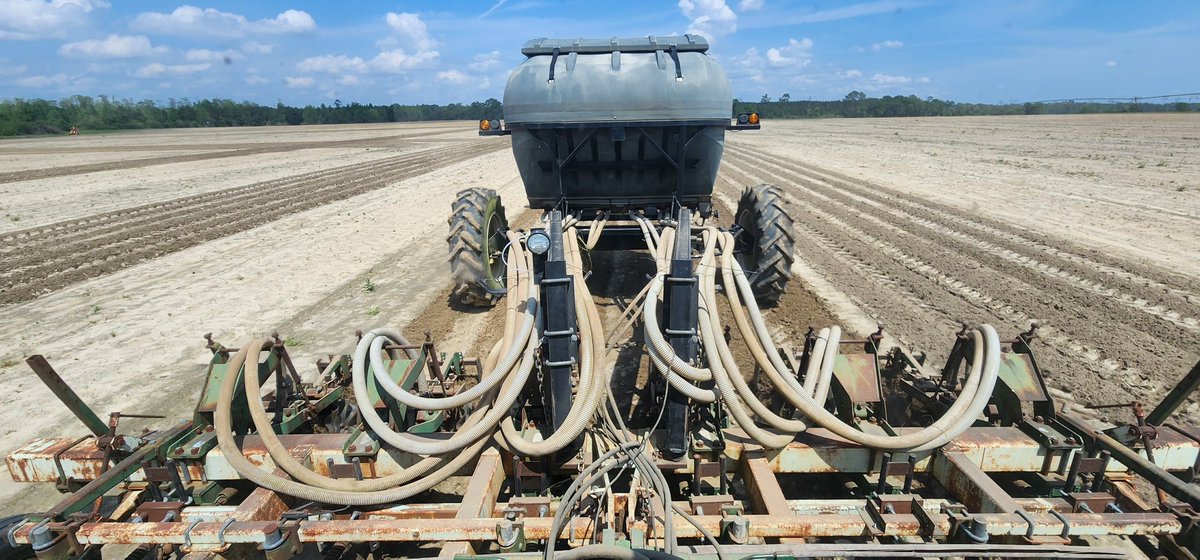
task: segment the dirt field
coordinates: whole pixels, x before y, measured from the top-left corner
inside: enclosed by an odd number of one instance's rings
[[[505,199],[512,220],[532,220],[506,139],[476,137],[472,123],[163,131],[0,141],[0,453],[38,435],[82,433],[83,429],[21,363],[27,354],[44,353],[95,410],[184,415],[192,407],[208,361],[202,333],[230,345],[277,330],[287,338],[298,365],[353,348],[354,330],[386,325],[432,331],[444,348],[478,352],[490,345],[495,315],[456,310],[447,296],[444,229],[453,193],[470,186],[495,187]],[[898,342],[929,353],[935,365],[948,350],[959,321],[990,322],[1007,336],[1041,321],[1040,361],[1052,371],[1051,384],[1080,402],[1155,401],[1200,355],[1200,115],[1113,116],[794,121],[768,123],[761,132],[731,134],[716,198],[728,222],[742,186],[765,181],[786,187],[797,225],[798,257],[792,291],[770,318],[782,341],[835,321],[862,334],[881,322]],[[608,314],[636,290],[640,259],[604,257],[607,270],[590,279]],[[0,477],[2,511],[45,507],[54,493],[26,490]]]

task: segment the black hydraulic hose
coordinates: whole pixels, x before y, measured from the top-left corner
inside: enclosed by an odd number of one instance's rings
[[[560,501],[559,507],[553,518],[544,554],[544,558],[548,559],[553,557],[556,542],[561,532],[565,520],[577,501],[576,496],[581,489],[590,486],[600,476],[609,469],[612,465],[605,466],[604,462],[610,459],[627,447],[631,447],[637,444],[627,444],[608,451],[577,475],[575,479],[564,493]],[[597,475],[597,471],[602,471]]]

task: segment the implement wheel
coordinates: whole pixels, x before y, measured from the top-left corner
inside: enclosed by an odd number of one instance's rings
[[[12,515],[0,519],[0,560],[30,560],[37,557],[29,545],[22,545],[14,546],[8,542],[7,537],[8,532],[15,525],[27,519],[27,515]]]
[[[784,209],[782,195],[779,188],[773,185],[761,184],[744,190],[736,211],[735,224],[739,230],[736,237],[735,256],[746,274],[759,305],[768,307],[776,305],[785,292],[790,276],[790,268],[794,259],[793,220]]]
[[[449,259],[454,285],[454,295],[463,304],[479,307],[490,307],[496,303],[505,290],[506,270],[503,254],[507,241],[505,235],[508,225],[500,197],[494,190],[474,188],[460,191],[452,207],[452,213],[448,220],[449,232],[447,239],[449,247]]]

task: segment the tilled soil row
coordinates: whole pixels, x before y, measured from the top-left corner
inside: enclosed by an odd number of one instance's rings
[[[1043,320],[1042,336],[1053,350],[1042,355],[1043,364],[1053,370],[1077,373],[1054,381],[1086,398],[1128,398],[1129,390],[1142,395],[1155,393],[1171,383],[1195,358],[1187,353],[1200,341],[1186,315],[1147,311],[1146,306],[1113,304],[1145,301],[1140,292],[1112,294],[1113,288],[1098,289],[1096,284],[1106,279],[1092,271],[1091,278],[1013,262],[1017,247],[1000,246],[946,225],[917,221],[878,194],[881,186],[870,190],[810,172],[782,160],[733,150],[735,171],[745,179],[776,183],[789,188],[807,235],[820,228],[825,233],[815,257],[824,267],[831,258],[852,269],[870,263],[864,270],[835,272],[833,277],[842,282],[845,273],[870,276],[876,286],[899,292],[899,300],[918,307],[922,313],[892,309],[898,302],[877,299],[866,307],[875,313],[899,316],[901,329],[927,330],[934,326],[920,315],[933,316],[940,332],[917,335],[919,339],[945,338],[945,326],[960,318],[991,321],[999,327],[1020,328],[1032,318]],[[1097,383],[1081,373],[1080,368],[1109,381]],[[871,299],[870,294],[848,290],[856,298]],[[830,233],[836,232],[837,242],[830,246]]]
[[[910,194],[803,162],[788,161],[768,154],[754,153],[755,158],[766,157],[792,171],[838,188],[852,191],[894,208],[900,207],[921,225],[934,224],[970,231],[971,236],[1003,246],[1023,260],[1022,266],[1031,264],[1057,275],[1102,276],[1102,280],[1080,278],[1081,282],[1117,287],[1129,291],[1142,290],[1148,301],[1179,305],[1200,311],[1200,294],[1195,289],[1194,279],[1165,270],[1114,257],[1101,251],[1076,246],[1070,242],[978,214],[968,214],[951,206],[924,199],[916,199]]]
[[[445,130],[365,139],[357,139],[317,142],[295,142],[268,144],[255,147],[192,154],[164,156],[55,167],[0,173],[0,184],[114,170],[146,167],[158,165],[265,154],[279,153],[310,149],[330,148],[378,147],[416,138],[446,134]],[[214,145],[209,148],[220,149],[222,145]]]
[[[933,291],[914,291],[875,265],[870,251],[857,253],[846,246],[842,237],[830,235],[811,215],[809,220],[797,219],[794,224],[797,235],[796,257],[829,279],[857,306],[870,312],[875,319],[903,343],[915,349],[940,349],[951,340],[948,333],[956,328],[956,322],[947,318],[950,312],[934,307],[938,302]],[[721,173],[722,179],[734,185],[753,185],[764,181],[749,175],[732,165],[732,158],[727,157],[723,163]],[[800,211],[794,197],[786,197],[784,203],[792,217],[801,218]],[[919,331],[897,327],[899,325],[926,325],[927,329]]]
[[[296,175],[288,176],[241,186],[146,204],[49,224],[2,235],[0,241],[6,242],[0,249],[0,258],[4,258],[6,263],[16,264],[18,261],[8,261],[7,255],[26,251],[52,242],[57,246],[67,247],[74,243],[92,240],[101,236],[165,218],[172,214],[185,214],[206,206],[225,204],[227,200],[268,193],[286,192],[298,181],[324,181],[335,180],[348,173],[363,169],[365,165],[357,163]],[[422,150],[375,161],[370,164],[377,170],[428,155],[431,150]]]
[[[139,214],[132,224],[122,222],[113,233],[93,237],[89,234],[76,236],[85,243],[62,243],[53,239],[22,249],[19,254],[0,260],[0,269],[13,269],[12,261],[38,264],[20,268],[1,279],[0,304],[26,301],[77,282],[125,268],[141,262],[261,225],[288,215],[378,189],[399,180],[420,175],[446,165],[504,148],[505,144],[487,143],[456,151],[442,150],[412,154],[366,166],[347,166],[330,173],[305,174],[282,181],[269,181],[266,189],[239,187],[234,195],[226,196],[220,192],[185,199],[192,203],[165,205],[158,212]],[[101,229],[112,230],[112,226],[101,220]]]
[[[910,200],[911,208],[900,209],[888,195],[854,186],[829,177],[805,171],[782,160],[769,157],[765,160],[787,172],[819,196],[827,197],[890,229],[903,228],[906,236],[913,223],[919,226],[915,241],[935,245],[927,250],[942,251],[951,248],[958,252],[975,255],[1008,282],[1024,282],[1032,286],[1057,290],[1058,295],[1077,309],[1083,306],[1111,308],[1113,302],[1120,304],[1115,311],[1123,323],[1135,325],[1139,332],[1151,333],[1176,346],[1193,344],[1200,333],[1200,300],[1185,290],[1170,288],[1161,283],[1139,278],[1133,274],[1113,275],[1053,254],[1042,255],[1025,247],[1019,240],[1011,241],[970,232],[960,226],[973,222],[964,216],[957,223],[923,217],[920,203]],[[939,240],[936,244],[931,242],[930,233]]]

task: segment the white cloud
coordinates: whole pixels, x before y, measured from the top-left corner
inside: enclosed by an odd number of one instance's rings
[[[757,10],[762,8],[764,4],[764,0],[740,0],[738,7],[739,11],[750,11]]]
[[[778,48],[772,48],[767,51],[767,60],[772,66],[781,67],[802,67],[808,65],[811,60],[812,53],[813,41],[807,37],[801,40],[789,39],[788,45]]]
[[[275,46],[274,44],[265,44],[252,41],[242,44],[242,51],[251,54],[271,54]]]
[[[163,46],[153,46],[146,36],[126,36],[111,34],[102,40],[90,40],[68,43],[61,46],[58,52],[64,56],[73,57],[114,58],[129,58],[150,56],[167,52],[167,48]]]
[[[764,63],[763,57],[756,48],[751,47],[747,49],[740,55],[735,55],[730,58],[731,65],[728,69],[731,77],[735,82],[745,80],[760,83],[765,82],[765,77],[762,70]]]
[[[1106,62],[1106,66],[1111,67],[1115,67],[1119,64],[1114,60],[1110,60]]]
[[[339,85],[350,86],[358,85],[362,83],[362,81],[360,77],[353,75],[343,75],[336,80]]]
[[[210,8],[203,9],[183,4],[170,13],[144,12],[135,17],[132,23],[132,27],[144,31],[168,35],[190,35],[224,37],[240,37],[250,34],[280,34],[305,32],[315,30],[317,26],[310,14],[296,10],[286,10],[273,18],[252,21],[242,15]]]
[[[475,55],[472,63],[468,65],[469,69],[479,72],[487,71],[493,69],[501,64],[501,53],[498,51],[491,51],[493,52],[479,54]]]
[[[872,76],[872,81],[879,84],[892,85],[905,84],[914,81],[910,77],[899,75],[890,75],[877,73]]]
[[[265,84],[270,82],[270,80],[260,75],[253,74],[245,78],[245,83],[252,85],[258,85]]]
[[[457,70],[448,70],[446,71],[438,72],[435,77],[440,81],[456,85],[464,85],[470,82],[471,78],[467,75]]]
[[[426,65],[439,57],[438,51],[432,49],[438,44],[429,33],[425,24],[417,14],[409,13],[396,13],[388,12],[385,19],[393,33],[375,43],[382,50],[368,63],[371,68],[386,73],[401,73]]]
[[[885,49],[896,49],[901,48],[905,45],[902,41],[894,40],[887,40],[881,42],[872,44],[870,48],[873,52],[878,52]]]
[[[840,71],[836,74],[838,78],[843,79],[847,79],[860,78],[863,76],[862,72],[856,69],[850,69],[852,70]]]
[[[304,72],[316,72],[332,74],[360,73],[368,71],[368,67],[362,58],[358,57],[351,58],[344,55],[325,55],[316,57],[309,57],[299,62],[296,66],[297,70]]]
[[[311,15],[304,11],[289,9],[279,14],[273,19],[259,20],[252,25],[253,30],[259,32],[282,34],[314,31],[317,26]]]
[[[688,33],[700,34],[709,39],[714,39],[721,36],[731,34],[737,31],[737,16],[724,0],[679,0],[678,5],[684,16],[690,19]]]
[[[399,34],[398,40],[402,44],[420,52],[432,49],[436,45],[429,34],[426,25],[416,13],[396,13],[388,12],[385,19],[389,27]]]
[[[59,73],[52,76],[43,75],[31,76],[26,77],[15,80],[16,83],[21,86],[35,88],[43,88],[53,86],[64,86],[68,80],[67,74]]]
[[[478,17],[481,19],[488,17],[490,15],[505,4],[507,3],[507,0],[497,0],[492,6]]]
[[[9,59],[5,58],[0,58],[0,76],[6,76],[19,75],[25,73],[27,69],[27,65],[11,65]]]
[[[409,55],[402,48],[381,52],[370,61],[370,67],[385,72],[398,73],[413,69],[438,58],[439,54],[437,51],[425,51]]]
[[[134,72],[135,76],[141,78],[150,78],[160,76],[164,74],[190,74],[206,70],[211,67],[210,63],[178,65],[167,65],[155,62],[141,67]]]
[[[285,82],[287,87],[296,88],[307,88],[313,86],[316,81],[310,77],[285,77]]]
[[[185,55],[186,60],[194,62],[230,62],[234,60],[242,58],[242,55],[237,51],[230,49],[223,51],[215,51],[207,49],[193,49],[188,51]]]
[[[86,24],[92,11],[101,8],[106,8],[110,5],[102,0],[5,0],[0,3],[0,39],[30,40],[44,38],[57,38],[66,36],[69,29],[81,27]]]
[[[928,83],[930,82],[930,78],[926,77],[921,77],[916,80],[919,83]]]

